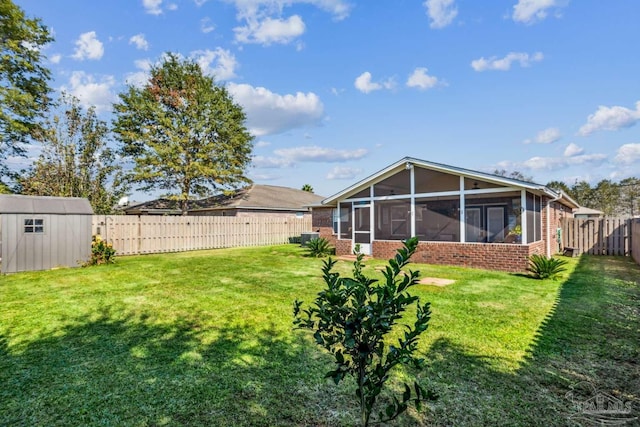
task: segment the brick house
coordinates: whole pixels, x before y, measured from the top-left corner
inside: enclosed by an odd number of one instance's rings
[[[416,236],[421,240],[413,261],[436,264],[455,265],[515,272],[527,270],[529,256],[536,253],[550,256],[560,250],[557,233],[561,218],[570,216],[578,204],[566,195],[542,185],[413,158],[406,157],[380,171],[313,206],[312,227],[335,245],[337,255],[352,254],[356,243],[360,245],[361,252],[379,258],[391,258],[406,238]]]

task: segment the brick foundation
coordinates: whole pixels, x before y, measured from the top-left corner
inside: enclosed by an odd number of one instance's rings
[[[498,243],[494,244],[442,242],[420,242],[412,261],[419,263],[459,266],[511,272],[521,272],[526,271],[528,264],[528,259],[531,254],[545,254],[545,241],[539,241],[528,245]],[[403,246],[401,241],[373,241],[372,246],[372,256],[381,259],[388,259],[394,257],[397,250]],[[351,240],[336,240],[336,255],[351,255]]]

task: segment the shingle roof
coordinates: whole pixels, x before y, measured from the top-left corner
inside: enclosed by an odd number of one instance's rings
[[[230,195],[220,195],[197,201],[191,203],[191,210],[234,209],[256,209],[285,210],[306,211],[308,206],[318,204],[324,197],[308,192],[287,187],[255,184],[254,185],[241,189]]]
[[[0,213],[25,214],[82,214],[93,215],[93,210],[89,202],[86,198],[36,196],[14,195],[0,195]]]
[[[319,204],[323,197],[312,193],[287,187],[256,184],[240,189],[230,194],[223,194],[199,200],[189,201],[189,211],[196,211],[230,209],[307,211],[309,206]],[[157,199],[130,206],[124,209],[127,213],[149,212],[179,214],[180,210],[179,202],[175,200],[163,199]]]

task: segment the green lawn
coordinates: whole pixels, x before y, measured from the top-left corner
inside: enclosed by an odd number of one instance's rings
[[[0,276],[0,425],[32,426],[77,425],[123,425],[144,426],[181,425],[260,426],[353,425],[359,416],[351,398],[353,383],[335,386],[321,377],[331,368],[330,358],[314,345],[308,334],[292,330],[292,303],[296,297],[310,303],[323,284],[320,275],[321,260],[305,257],[296,245],[273,246],[118,258],[116,265]],[[441,395],[427,413],[408,413],[396,425],[490,426],[503,425],[568,425],[576,409],[564,395],[579,381],[589,381],[605,392],[632,403],[636,416],[640,416],[640,269],[627,259],[610,257],[584,257],[570,261],[570,269],[560,281],[538,281],[519,275],[478,270],[413,264],[423,277],[453,278],[457,282],[449,287],[419,286],[415,293],[432,304],[433,320],[420,345],[429,366],[418,375],[424,385]],[[365,272],[373,276],[381,261],[368,261]],[[401,377],[412,377],[414,372],[397,372],[391,386]],[[350,272],[350,263],[339,262],[340,271]]]

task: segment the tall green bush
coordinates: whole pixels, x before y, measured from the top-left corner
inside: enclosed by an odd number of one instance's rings
[[[411,403],[419,410],[424,401],[436,397],[427,391],[417,382],[411,385],[405,383],[401,396],[394,396],[392,402],[372,420],[372,416],[377,400],[393,368],[400,364],[421,368],[424,360],[413,355],[417,349],[419,336],[427,329],[431,314],[430,303],[420,304],[418,297],[410,294],[407,290],[418,283],[419,273],[411,270],[407,275],[402,270],[409,262],[411,255],[415,252],[418,242],[416,237],[404,242],[404,247],[390,260],[384,272],[385,281],[381,282],[366,277],[363,272],[363,255],[358,253],[353,269],[353,278],[341,277],[339,273],[333,271],[336,261],[330,258],[325,261],[322,270],[326,288],[320,292],[312,305],[307,309],[302,309],[302,302],[297,300],[294,304],[294,325],[300,328],[313,330],[315,342],[334,356],[335,368],[325,375],[337,384],[347,376],[353,377],[358,384],[355,393],[360,409],[362,427],[373,423],[383,423],[394,419],[407,410]],[[416,316],[413,326],[403,325],[404,331],[396,344],[387,345],[390,335],[406,310],[415,303]]]

